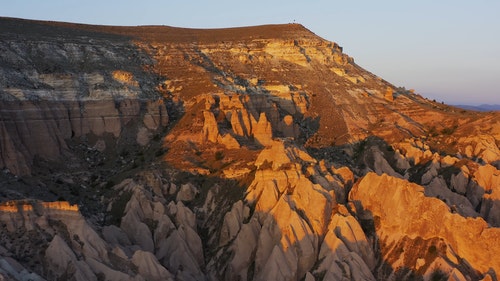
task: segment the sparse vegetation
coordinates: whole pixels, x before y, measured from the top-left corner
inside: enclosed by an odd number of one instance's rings
[[[145,217],[144,222],[148,227],[151,233],[155,233],[154,232],[157,227],[159,222],[158,221],[151,218],[146,218]]]
[[[110,180],[107,181],[105,185],[105,189],[110,189],[115,185],[114,181],[110,179]]]
[[[431,245],[430,247],[429,245],[428,252],[429,254],[433,255],[437,255],[437,247],[435,245]]]
[[[155,134],[152,139],[153,141],[157,142],[161,140],[161,135],[159,134]]]
[[[439,135],[439,134],[435,126],[431,126],[428,130],[427,134],[432,137],[435,137]]]
[[[123,149],[120,154],[120,156],[125,158],[126,157],[130,155],[130,153],[127,149]]]
[[[48,280],[86,278],[74,275],[74,263],[59,271],[50,265],[47,248],[56,233],[64,238],[71,253],[83,267],[89,260],[88,251],[82,251],[85,231],[74,232],[67,220],[83,219],[102,239],[93,245],[100,254],[108,251],[108,259],[94,254],[95,264],[102,263],[113,273],[142,279],[144,263],[133,264],[131,255],[143,255],[145,264],[151,257],[150,275],[160,263],[176,277],[239,279],[230,265],[245,257],[247,281],[262,275],[263,264],[255,260],[260,253],[275,251],[270,265],[282,264],[289,254],[297,255],[299,266],[321,281],[328,272],[325,267],[338,265],[337,274],[353,278],[371,257],[345,262],[341,249],[371,246],[376,264],[372,272],[377,280],[423,280],[422,272],[432,272],[437,256],[446,259],[446,247],[463,229],[453,227],[433,240],[424,240],[420,235],[430,221],[411,218],[411,228],[385,227],[410,221],[403,211],[418,210],[415,216],[448,220],[447,212],[427,216],[425,207],[443,205],[439,200],[421,197],[422,190],[433,191],[427,180],[438,177],[442,193],[435,196],[451,205],[450,192],[474,203],[476,210],[485,208],[483,190],[476,188],[476,170],[484,162],[473,163],[463,140],[467,128],[488,119],[470,113],[463,119],[449,107],[429,101],[403,87],[388,95],[393,104],[382,100],[387,83],[357,66],[331,42],[327,50],[316,35],[312,47],[298,30],[282,33],[279,25],[258,28],[259,36],[250,28],[229,30],[232,35],[210,38],[212,33],[197,37],[198,29],[176,34],[175,27],[157,36],[154,31],[163,27],[143,27],[139,35],[128,36],[134,29],[106,28],[124,40],[124,46],[118,42],[99,48],[111,34],[104,32],[94,39],[92,33],[62,39],[56,31],[42,36],[44,49],[38,49],[37,39],[27,40],[25,35],[13,36],[8,27],[0,25],[6,31],[8,45],[1,45],[8,51],[2,59],[20,64],[1,68],[10,78],[3,98],[19,88],[19,93],[58,93],[60,85],[73,85],[76,100],[48,108],[44,118],[64,116],[64,121],[48,123],[50,139],[58,141],[46,151],[61,152],[61,160],[40,160],[38,153],[30,167],[31,140],[26,138],[19,141],[28,148],[26,153],[8,143],[6,155],[18,155],[11,170],[24,166],[23,158],[32,173],[28,178],[6,169],[0,172],[0,199],[59,200],[78,204],[79,215],[65,204],[57,201],[46,230],[41,222],[29,230],[25,227],[44,212],[36,203],[23,209],[22,223],[15,223],[16,218],[0,222],[0,236],[15,235],[7,244],[0,240],[4,252],[32,272],[42,272]],[[95,102],[99,103],[99,94],[108,94],[114,98],[110,111],[100,108],[89,124],[85,118],[94,111],[84,102],[89,93],[96,94]],[[476,260],[466,256],[475,250],[488,252],[478,243],[475,249],[465,249],[455,267],[475,281]],[[262,111],[267,115],[266,135],[272,134],[272,145],[281,140],[286,146],[285,152],[258,144],[260,125],[257,119]],[[238,145],[213,139],[205,142],[201,136],[208,128],[219,129],[217,134],[233,136]],[[148,129],[147,136],[152,139],[144,145],[145,110],[162,120],[157,130]],[[135,232],[134,225],[120,223],[130,199],[130,215],[137,214],[143,228]],[[469,178],[457,178],[461,188],[449,186],[451,179],[465,164],[469,169]],[[450,167],[451,160],[442,157],[459,146],[463,159]],[[16,132],[10,124],[3,129],[14,137],[30,129],[27,122]],[[123,81],[108,81],[116,68],[126,71]],[[348,239],[359,223],[367,239]],[[213,112],[217,123],[204,125],[204,109]],[[446,280],[447,273],[436,268],[430,280]],[[22,252],[39,251],[36,268],[28,268],[33,257]],[[263,158],[261,152],[269,148],[273,151],[257,169],[255,161]],[[227,230],[233,235],[228,243],[223,245],[220,233]],[[329,237],[346,244],[329,250]],[[3,217],[14,217],[17,208],[13,204]],[[52,72],[65,72],[65,76],[51,82]],[[26,97],[36,108],[46,101]],[[340,68],[341,75],[329,75],[329,67]],[[141,85],[137,89],[126,86],[133,78]],[[13,73],[23,66],[28,61],[29,72]],[[28,29],[30,22],[23,22],[12,27]],[[127,105],[121,93],[133,98],[139,97]],[[303,68],[301,54],[313,64]],[[169,77],[150,77],[150,73],[168,73]],[[66,45],[79,52],[78,57],[69,54]],[[280,51],[280,41],[272,36],[287,37]],[[101,272],[96,274],[98,280],[105,280],[108,276]],[[273,248],[262,249],[263,242],[270,241]],[[400,176],[425,187],[420,187],[399,179]],[[51,23],[46,23],[37,30],[49,30]],[[291,35],[300,39],[290,46]],[[375,179],[362,185],[363,180],[371,176]],[[476,131],[489,134],[487,126]],[[152,252],[140,252],[135,249],[149,250],[152,241]],[[290,272],[298,279],[306,279],[295,272]],[[479,145],[472,145],[472,150],[484,149]],[[234,43],[240,33],[245,39]],[[189,270],[200,268],[199,276]],[[291,115],[293,126],[285,120]],[[9,60],[14,53],[21,58]],[[55,107],[59,114],[49,114]],[[279,279],[280,272],[271,272]],[[360,192],[364,188],[374,193]],[[311,244],[314,249],[302,248]],[[63,27],[71,35],[71,28]],[[23,55],[25,49],[32,53]]]
[[[366,149],[367,145],[367,141],[366,139],[359,142],[354,145],[354,159],[358,159],[361,155],[362,156]]]
[[[440,269],[438,268],[432,272],[430,279],[432,281],[444,281],[448,280],[449,277],[448,274],[447,274]]]
[[[80,237],[76,234],[73,235],[73,240],[79,244],[81,248],[83,248],[85,243],[82,241],[81,241]]]
[[[224,153],[225,152],[220,150],[216,152],[215,155],[215,160],[218,161],[223,160],[225,156]]]
[[[449,135],[453,134],[458,127],[458,125],[454,125],[451,127],[444,128],[441,130],[441,134],[445,135]]]
[[[162,148],[158,149],[155,153],[155,157],[159,157],[164,155],[166,153],[166,149]]]

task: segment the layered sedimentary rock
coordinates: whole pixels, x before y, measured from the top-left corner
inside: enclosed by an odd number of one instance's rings
[[[496,280],[498,273],[499,179],[499,113],[475,113],[432,102],[411,91],[398,88],[359,67],[337,44],[324,40],[298,24],[279,25],[213,30],[182,29],[162,26],[132,27],[107,27],[0,19],[0,212],[0,279],[12,280],[366,280]]]
[[[69,139],[78,139],[91,135],[98,139],[105,139],[108,135],[116,140],[122,136],[131,122],[140,129],[129,127],[128,131],[137,135],[138,143],[145,146],[152,137],[147,135],[144,140],[139,141],[142,127],[147,132],[153,132],[168,124],[168,115],[164,104],[155,101],[127,100],[116,100],[81,101],[77,100],[53,101],[30,101],[22,100],[17,102],[9,101],[0,101],[3,109],[0,109],[2,138],[0,165],[14,174],[21,175],[30,174],[34,156],[52,160],[57,160],[62,154],[70,152],[66,143]],[[113,146],[113,142],[108,141],[107,146]],[[100,150],[106,150],[104,145]]]
[[[55,160],[65,153],[70,152],[65,141],[91,135],[104,139],[108,135],[118,139],[127,130],[135,134],[141,134],[141,127],[153,132],[168,123],[168,114],[162,98],[155,88],[156,74],[145,70],[141,67],[152,63],[150,58],[125,38],[110,35],[95,40],[87,39],[102,36],[104,34],[82,31],[78,31],[62,36],[69,29],[61,28],[51,31],[39,26],[23,29],[22,22],[4,20],[0,37],[1,62],[0,76],[1,92],[0,101],[0,167],[18,175],[30,174],[34,157],[38,156],[46,159]],[[143,140],[137,141],[143,145],[147,144],[149,139],[139,136]],[[128,124],[132,121],[134,129]]]

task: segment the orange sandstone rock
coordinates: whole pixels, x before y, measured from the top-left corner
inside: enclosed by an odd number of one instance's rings
[[[135,80],[133,75],[131,72],[120,70],[116,70],[112,72],[112,74],[113,78],[118,81],[124,83],[129,84],[134,86],[138,86],[138,82]]]
[[[355,204],[359,217],[367,216],[374,219],[377,236],[388,245],[392,243],[399,243],[408,238],[413,239],[417,238],[425,240],[434,239],[442,239],[446,245],[459,259],[463,259],[479,272],[485,273],[492,269],[500,273],[500,260],[496,257],[500,256],[500,229],[491,227],[481,218],[465,218],[458,214],[452,212],[440,199],[424,197],[424,188],[410,182],[385,175],[379,176],[373,173],[369,173],[354,186],[349,196],[350,201]],[[401,266],[413,268],[415,264],[405,264]],[[390,249],[382,247],[382,252],[387,253]],[[413,252],[413,255],[425,255],[425,253],[419,253]]]

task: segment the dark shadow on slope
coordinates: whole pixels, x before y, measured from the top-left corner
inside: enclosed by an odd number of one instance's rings
[[[44,200],[66,200],[80,205],[80,210],[86,215],[102,212],[102,206],[98,206],[99,196],[108,194],[110,187],[149,165],[166,152],[161,140],[183,115],[183,104],[172,100],[168,93],[157,88],[164,78],[154,71],[153,66],[156,62],[152,56],[134,42],[132,36],[115,33],[104,27],[0,18],[0,48],[5,55],[0,58],[1,72],[0,81],[4,89],[0,103],[0,127],[4,128],[1,137],[2,146],[0,166],[3,171],[0,180],[3,188],[1,196],[7,199],[16,199],[29,197]],[[168,120],[168,126],[161,125],[147,131],[149,142],[145,145],[139,145],[137,139],[140,127],[144,127],[145,117],[148,113],[154,122]],[[10,89],[21,89],[25,94],[25,100],[20,101],[12,95]],[[50,100],[38,97],[36,93],[45,91],[51,93]],[[15,164],[3,162],[14,155]],[[134,93],[130,97],[119,92]]]

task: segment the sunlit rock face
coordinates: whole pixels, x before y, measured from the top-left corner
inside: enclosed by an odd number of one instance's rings
[[[240,28],[199,30],[156,26],[134,27],[106,27],[30,21],[2,18],[0,24],[0,280],[433,280],[497,280],[498,273],[500,158],[500,114],[465,111],[430,101],[411,91],[394,86],[360,67],[337,44],[325,40],[298,24],[272,25]]]
[[[276,141],[263,150],[256,160],[257,169],[254,180],[246,190],[245,200],[234,203],[231,209],[224,217],[219,240],[221,248],[208,266],[216,266],[213,273],[216,278],[226,278],[230,280],[250,278],[254,280],[267,280],[270,276],[277,280],[298,280],[309,274],[313,276],[326,275],[327,280],[346,278],[369,280],[375,280],[371,272],[376,262],[373,251],[360,225],[342,205],[338,205],[336,194],[345,194],[344,186],[334,175],[331,170],[320,164],[306,152],[286,142]],[[218,264],[216,260],[227,253],[231,258],[224,264]],[[253,205],[253,214],[248,213]],[[343,274],[339,267],[345,269]],[[305,175],[302,170],[309,171]]]
[[[439,199],[425,197],[424,188],[412,183],[385,175],[379,176],[370,172],[354,186],[349,196],[350,200],[355,207],[359,217],[372,223],[380,247],[381,255],[388,264],[379,266],[398,266],[413,270],[428,276],[436,267],[444,271],[449,271],[453,268],[458,267],[460,274],[468,279],[475,279],[491,270],[498,272],[500,265],[495,257],[499,254],[496,245],[500,239],[500,229],[489,226],[482,218],[466,218],[454,212],[444,203]],[[474,272],[472,268],[479,272]]]

